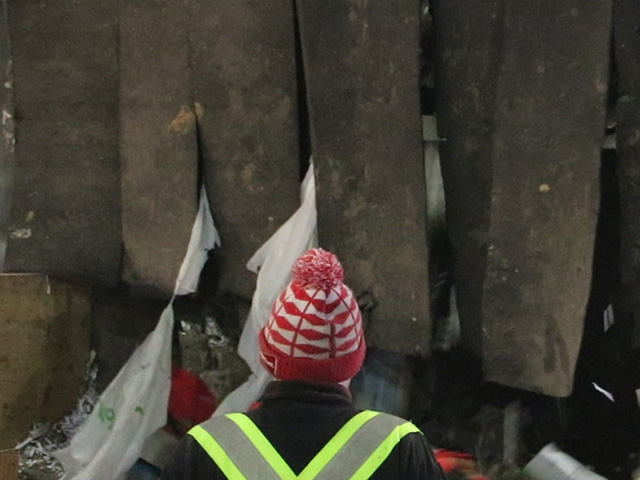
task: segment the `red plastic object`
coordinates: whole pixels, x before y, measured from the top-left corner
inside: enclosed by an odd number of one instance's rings
[[[184,434],[190,428],[210,418],[217,406],[216,398],[199,376],[180,367],[172,367],[171,387],[168,411],[184,428],[184,432],[178,432]]]
[[[438,449],[434,452],[437,460],[445,474],[447,474],[456,471],[465,473],[468,478],[475,480],[490,480],[489,478],[482,475],[477,471],[477,465],[475,457],[471,454],[443,449]]]

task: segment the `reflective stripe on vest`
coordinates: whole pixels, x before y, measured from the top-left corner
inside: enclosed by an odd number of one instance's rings
[[[209,455],[229,480],[334,480],[339,479],[366,480],[377,470],[404,436],[414,432],[421,433],[419,429],[409,422],[391,415],[370,411],[363,411],[348,421],[309,463],[300,474],[296,475],[255,424],[245,414],[232,414],[210,420],[190,430],[188,434],[192,436]]]

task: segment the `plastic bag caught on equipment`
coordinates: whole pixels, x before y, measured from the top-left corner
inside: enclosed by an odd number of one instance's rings
[[[215,412],[213,416],[223,415],[228,413],[246,411],[252,403],[258,399],[271,378],[261,365],[259,359],[258,333],[267,321],[273,303],[291,280],[291,270],[296,260],[307,250],[317,246],[317,219],[315,181],[312,161],[301,186],[301,205],[298,209],[253,256],[247,264],[247,268],[258,275],[256,289],[253,296],[251,308],[239,342],[238,353],[247,363],[253,372],[247,381],[227,396]]]
[[[166,424],[169,396],[171,385],[171,348],[174,319],[172,300],[162,313],[155,329],[136,350],[102,395],[95,409],[73,439],[68,447],[55,453],[55,457],[61,462],[65,470],[64,480],[112,480],[121,478],[137,460],[146,439]],[[183,261],[173,295],[188,293],[195,290],[201,270],[207,259],[207,252],[221,243],[213,222],[205,192],[202,187],[199,208],[192,230],[187,252]]]
[[[544,447],[527,465],[524,470],[528,474],[539,480],[606,480],[605,478],[590,470],[572,457],[560,450],[556,445],[552,443]]]

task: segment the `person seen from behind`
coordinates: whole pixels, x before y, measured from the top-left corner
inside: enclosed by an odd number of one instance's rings
[[[161,480],[245,480],[316,479],[321,480],[364,479],[444,480],[444,476],[424,435],[410,422],[388,414],[355,408],[348,387],[350,381],[361,368],[366,352],[361,313],[353,293],[343,282],[344,276],[342,266],[334,254],[318,248],[310,250],[297,260],[293,268],[293,279],[273,305],[269,319],[259,334],[261,364],[276,380],[268,385],[258,407],[248,412],[215,417],[191,429],[161,475]]]

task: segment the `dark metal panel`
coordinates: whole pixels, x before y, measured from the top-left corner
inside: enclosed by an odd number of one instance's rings
[[[463,345],[480,357],[482,350],[482,293],[486,269],[487,241],[491,195],[491,162],[493,147],[494,108],[498,77],[498,67],[502,59],[503,27],[503,8],[501,0],[474,2],[463,0],[433,0],[437,53],[437,66],[436,75],[438,131],[441,138],[440,154],[446,201],[447,222],[455,257],[454,271]]]
[[[40,272],[56,276],[84,278],[105,284],[113,284],[117,282],[121,253],[120,200],[120,180],[118,162],[118,96],[117,0],[38,1],[10,0],[9,5],[9,22],[12,47],[17,127],[15,183],[11,213],[5,271]]]
[[[427,353],[430,334],[428,294],[425,176],[422,154],[419,91],[419,4],[413,1],[299,0],[297,4],[300,26],[317,186],[318,232],[321,245],[336,252],[344,264],[347,284],[358,294],[371,293],[377,302],[367,329],[370,343],[385,349],[405,353]]]
[[[635,345],[640,347],[640,270],[640,2],[633,0],[614,0],[614,22],[615,58],[618,82],[617,87],[617,147],[619,162],[619,179],[621,214],[621,267],[623,292],[622,299],[622,307],[625,312],[632,314],[636,325]]]
[[[591,270],[597,217],[599,161],[605,119],[611,10],[611,0],[583,0],[567,3],[546,0],[538,2],[506,2],[504,21],[504,53],[499,72],[493,153],[493,173],[487,271],[483,294],[484,374],[487,380],[544,394],[562,397],[571,394],[576,360],[580,345],[591,280]]]
[[[255,286],[255,275],[247,271],[245,265],[252,255],[299,206],[299,166],[294,22],[292,1],[288,0],[191,0],[190,35],[193,100],[203,106],[205,113],[199,122],[199,136],[204,172],[204,178],[214,217],[221,236],[222,246],[216,250],[216,264],[220,270],[220,288],[250,299]]]
[[[198,156],[196,111],[205,116],[199,103],[197,109],[191,99],[188,32],[190,28],[186,2],[180,1],[169,1],[128,0],[121,3],[120,20],[120,141],[122,196],[122,229],[125,254],[123,277],[131,285],[153,288],[157,292],[169,296],[173,293],[175,283],[189,240],[198,205]]]

